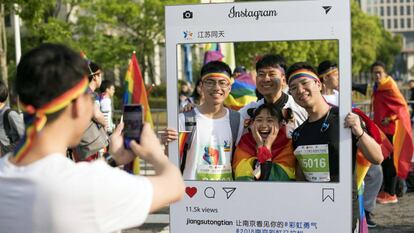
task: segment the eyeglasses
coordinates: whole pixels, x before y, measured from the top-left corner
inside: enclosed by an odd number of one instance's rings
[[[203,83],[206,87],[211,88],[215,87],[218,84],[220,88],[226,88],[230,86],[230,83],[228,81],[224,80],[220,80],[216,81],[211,79],[206,79],[208,80],[204,80]]]

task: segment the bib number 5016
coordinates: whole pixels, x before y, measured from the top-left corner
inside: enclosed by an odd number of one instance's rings
[[[303,160],[303,164],[304,168],[310,168],[308,169],[317,168],[325,168],[327,164],[325,158],[304,158]]]

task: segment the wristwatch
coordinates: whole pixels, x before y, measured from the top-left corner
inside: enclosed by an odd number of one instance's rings
[[[112,155],[107,152],[106,151],[103,155],[103,156],[108,164],[109,166],[113,167],[117,167],[117,163],[116,162],[112,156]]]

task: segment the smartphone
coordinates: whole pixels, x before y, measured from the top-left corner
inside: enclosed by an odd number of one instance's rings
[[[130,140],[134,140],[138,143],[140,142],[140,138],[143,125],[143,106],[139,104],[126,104],[123,108],[123,117],[124,127],[123,131],[124,139],[124,147],[130,150],[129,146]]]

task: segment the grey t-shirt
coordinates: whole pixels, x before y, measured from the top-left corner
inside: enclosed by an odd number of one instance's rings
[[[24,132],[25,128],[22,114],[17,113],[19,112],[14,111],[10,111],[8,116],[10,125],[12,138],[21,138],[24,134]],[[1,145],[5,145],[6,146],[10,145],[10,141],[6,133],[4,126],[3,118],[4,114],[8,108],[10,107],[6,106],[0,110],[0,141]]]

